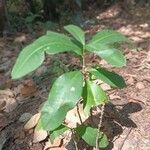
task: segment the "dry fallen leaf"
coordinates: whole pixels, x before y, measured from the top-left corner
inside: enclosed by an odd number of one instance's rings
[[[42,141],[46,139],[48,135],[47,131],[41,130],[35,130],[34,132],[33,143],[41,142]]]
[[[113,92],[113,94],[110,94],[109,97],[111,100],[117,99],[121,99],[121,97],[117,95],[116,96]]]
[[[9,89],[5,90],[0,90],[0,102],[2,106],[4,106],[2,109],[6,112],[10,112],[14,110],[17,106],[18,105],[14,97],[14,93]]]
[[[14,138],[17,139],[17,138],[20,139],[24,139],[25,138],[25,134],[21,125],[20,127],[16,128],[14,134]]]
[[[109,85],[105,83],[104,83],[100,85],[103,90],[106,91],[111,89],[110,85]]]
[[[24,128],[25,130],[29,130],[35,127],[37,124],[40,117],[40,113],[38,113],[33,116],[31,118],[25,125]]]
[[[142,82],[138,82],[136,85],[136,88],[140,90],[145,88],[144,84]]]
[[[9,89],[5,90],[0,90],[0,95],[5,95],[11,97],[15,96],[14,95],[13,92]]]
[[[127,81],[126,83],[130,85],[134,85],[135,81],[135,79],[131,76],[130,76]]]
[[[72,128],[76,128],[78,122],[79,125],[81,123],[79,117],[76,106],[75,108],[69,111],[69,113],[68,111],[66,116],[65,123],[66,123],[68,127]],[[83,123],[87,118],[84,114],[83,109],[81,104],[79,107],[79,109],[80,115],[82,119]]]
[[[28,41],[27,40],[26,36],[25,35],[21,35],[17,37],[16,37],[14,41],[16,43],[20,43]]]
[[[17,106],[18,105],[15,99],[13,98],[9,98],[8,100],[7,98],[6,105],[4,111],[6,112],[10,112],[14,110]]]
[[[28,96],[32,96],[36,91],[36,87],[33,82],[32,80],[26,80],[28,81],[24,81],[26,82],[24,83],[22,89],[21,87],[20,92],[23,96],[27,97]]]
[[[45,145],[44,150],[58,150],[56,149],[60,150],[63,150],[63,148],[61,147],[63,143],[63,139],[59,138],[56,138],[52,144],[50,141],[47,141]]]

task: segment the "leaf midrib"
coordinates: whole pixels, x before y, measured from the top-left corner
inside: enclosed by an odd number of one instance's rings
[[[30,57],[32,57],[33,54],[36,53],[43,48],[49,46],[53,44],[56,44],[56,42],[54,42],[52,43],[43,45],[34,51],[29,55],[28,56],[24,61],[22,64],[21,66],[20,64],[20,66],[16,72],[18,72],[15,74],[17,74],[27,61],[28,59],[29,61]],[[71,46],[70,45],[62,43],[67,46]],[[43,52],[44,54],[44,51]]]
[[[107,36],[103,37],[103,38],[92,41],[90,42],[93,43],[100,42],[100,41],[112,36],[114,33],[111,34],[110,34]]]

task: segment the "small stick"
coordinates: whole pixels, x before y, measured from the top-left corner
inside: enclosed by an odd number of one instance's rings
[[[102,121],[104,112],[105,104],[103,104],[101,108],[101,112],[100,116],[99,121],[97,132],[96,141],[96,149],[94,150],[99,150],[99,137],[100,129],[102,125]]]
[[[79,150],[78,149],[77,143],[75,139],[75,135],[73,129],[71,129],[72,135],[73,139],[72,137],[75,147],[75,150]]]
[[[83,123],[80,113],[78,103],[77,105],[77,113],[79,117],[81,125]]]
[[[123,147],[125,142],[127,139],[132,130],[132,129],[131,127],[128,131],[127,135],[126,136],[122,142],[118,150],[122,150]]]
[[[94,123],[93,118],[92,107],[90,110],[91,122],[93,125]]]

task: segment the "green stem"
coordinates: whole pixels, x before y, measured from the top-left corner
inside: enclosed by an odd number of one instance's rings
[[[96,141],[96,149],[94,150],[99,150],[99,139],[100,129],[102,125],[103,116],[104,114],[105,104],[103,104],[101,108],[101,112],[100,116],[99,121],[97,132]]]
[[[83,123],[80,113],[79,108],[79,104],[77,104],[77,112],[81,125]]]
[[[82,70],[84,74],[85,72],[85,47],[83,45],[82,54]]]

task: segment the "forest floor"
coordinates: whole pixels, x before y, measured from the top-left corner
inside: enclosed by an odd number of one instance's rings
[[[114,5],[102,12],[97,8],[90,7],[89,11],[84,12],[86,20],[85,23],[86,32],[89,37],[97,31],[106,28],[112,28],[126,35],[136,43],[137,48],[132,49],[125,46],[125,53],[127,60],[127,65],[120,69],[113,68],[105,62],[101,61],[94,57],[87,56],[87,62],[94,62],[114,70],[125,78],[127,85],[126,89],[116,90],[110,89],[110,87],[105,85],[102,87],[109,93],[110,103],[106,107],[102,126],[102,130],[105,131],[109,138],[110,142],[108,150],[150,150],[150,10],[147,6],[143,7],[137,6],[126,11],[121,9],[118,5]],[[12,81],[10,76],[13,65],[22,47],[33,40],[32,34],[18,33],[10,37],[5,37],[0,39],[0,149],[7,150],[66,150],[64,149],[73,150],[75,149],[70,136],[60,137],[53,145],[48,142],[48,139],[43,138],[44,135],[37,135],[40,137],[34,137],[33,130],[41,105],[46,99],[50,88],[54,80],[59,75],[66,71],[64,68],[78,67],[78,60],[69,54],[63,54],[47,57],[43,65],[31,75],[16,81]],[[25,130],[24,126],[30,118],[33,118],[27,130]],[[79,141],[78,143],[79,147],[83,144],[81,150],[86,149],[91,149]],[[99,115],[97,111],[97,115],[93,119],[94,126],[96,126]],[[33,117],[34,114],[38,114]],[[34,142],[36,141],[42,141],[40,142]]]

